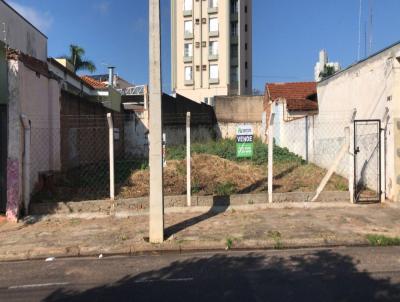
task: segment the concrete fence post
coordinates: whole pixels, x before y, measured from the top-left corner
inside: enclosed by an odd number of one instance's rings
[[[271,103],[271,111],[269,124],[268,131],[268,202],[271,203],[273,202],[273,155],[274,133],[274,122],[275,116],[274,107],[275,103]]]
[[[160,0],[149,0],[149,144],[150,187],[149,206],[149,241],[156,244],[164,242],[164,209],[163,174],[162,151],[162,108],[161,63],[161,36],[160,13]]]
[[[23,193],[24,205],[25,215],[29,215],[30,193],[30,178],[31,164],[30,155],[31,133],[31,127],[30,122],[27,116],[23,114],[21,115],[21,119],[24,130],[24,148],[23,171]]]
[[[114,130],[113,121],[111,113],[108,113],[107,116],[108,125],[109,129],[109,164],[110,180],[109,178],[110,184],[110,199],[113,200],[115,199],[115,185],[114,164]]]
[[[305,159],[308,164],[309,160],[309,116],[305,116]]]
[[[187,206],[191,208],[191,132],[190,127],[191,113],[187,111],[186,122],[186,148],[187,168]]]

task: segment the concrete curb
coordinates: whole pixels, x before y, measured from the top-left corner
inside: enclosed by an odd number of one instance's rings
[[[257,210],[280,209],[291,209],[295,208],[302,209],[338,208],[353,208],[359,206],[348,202],[329,202],[325,203],[313,202],[315,203],[307,202],[288,202],[286,203],[261,203],[249,205],[231,205],[226,207],[220,206],[205,206],[183,207],[175,207],[165,208],[165,214],[184,214],[197,213],[214,212],[219,213],[233,211],[251,212]],[[146,209],[138,211],[136,210],[117,209],[115,211],[107,213],[101,212],[95,212],[63,213],[43,215],[30,215],[24,219],[28,221],[31,220],[62,219],[95,219],[114,218],[121,219],[148,215],[148,210]]]
[[[220,241],[204,241],[191,244],[174,244],[169,241],[160,245],[153,245],[144,247],[131,245],[114,247],[90,246],[79,246],[79,245],[64,247],[56,247],[48,248],[38,247],[24,251],[12,251],[0,255],[0,262],[22,261],[33,260],[43,260],[53,256],[56,259],[80,257],[98,257],[103,254],[103,257],[118,256],[130,256],[149,255],[171,253],[183,253],[213,251],[219,252],[228,250],[226,243],[222,240]],[[359,246],[369,246],[367,239],[337,240],[327,241],[320,238],[307,238],[303,239],[282,240],[278,246],[276,241],[272,240],[265,240],[261,241],[253,240],[249,240],[237,242],[234,241],[233,246],[229,249],[230,251],[241,250],[275,250],[315,248],[350,247]]]
[[[148,197],[138,198],[110,201],[112,200],[85,201],[79,202],[39,203],[30,204],[30,214],[35,215],[66,214],[80,213],[109,214],[115,211],[126,211],[139,212],[148,210],[149,201]],[[213,196],[192,196],[192,203],[193,207],[224,207],[254,205],[263,205],[268,203],[268,197],[266,193],[259,193],[255,194],[242,194],[223,197]],[[348,200],[349,195],[348,192],[323,192],[317,202],[310,201],[315,194],[311,192],[307,193],[301,192],[292,192],[290,193],[275,193],[273,197],[275,202],[269,205],[284,206],[298,204],[319,204],[346,203],[351,204]],[[178,208],[186,208],[186,195],[181,196],[165,196],[164,205],[165,209]]]

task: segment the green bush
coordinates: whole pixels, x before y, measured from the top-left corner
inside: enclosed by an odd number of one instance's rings
[[[214,193],[218,196],[229,196],[236,192],[236,185],[230,182],[225,182],[227,183],[219,183],[215,188]]]
[[[267,164],[268,158],[268,145],[263,143],[260,139],[255,139],[254,143],[253,156],[251,159],[236,158],[236,139],[220,139],[222,140],[192,143],[191,148],[192,154],[206,154],[215,155],[231,161],[242,162],[251,162],[257,165]],[[286,148],[282,148],[274,145],[274,162],[297,162],[301,164],[304,162],[301,157],[291,152]],[[186,145],[180,145],[178,146],[173,146],[167,147],[167,160],[182,160],[186,158]]]

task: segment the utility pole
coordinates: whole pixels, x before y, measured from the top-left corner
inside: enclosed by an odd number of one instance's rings
[[[151,243],[162,243],[164,240],[164,205],[163,182],[163,169],[162,146],[162,130],[161,75],[161,50],[160,15],[160,0],[149,0],[149,91],[149,112],[150,116],[149,125],[149,137],[150,141],[149,152],[150,178],[149,232],[149,239]]]

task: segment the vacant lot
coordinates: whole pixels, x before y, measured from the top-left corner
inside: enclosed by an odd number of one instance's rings
[[[260,141],[254,141],[254,156],[250,159],[236,159],[236,148],[234,140],[221,140],[202,143],[193,143],[192,148],[192,193],[198,195],[226,195],[262,192],[267,190],[267,146]],[[57,174],[48,187],[45,186],[34,195],[34,201],[38,202],[51,201],[72,201],[106,199],[109,195],[109,181],[108,162],[100,162],[100,163],[82,166]],[[274,192],[294,192],[298,191],[307,192],[315,191],[326,172],[325,170],[312,164],[305,163],[301,158],[284,148],[274,147]],[[147,160],[129,158],[116,159],[115,168],[116,193],[118,198],[131,198],[147,196],[149,192],[149,172]],[[164,191],[166,195],[177,195],[186,194],[186,153],[185,146],[176,146],[167,148],[167,166],[164,170]],[[347,180],[339,176],[334,175],[325,190],[347,190]]]
[[[267,190],[267,164],[257,165],[247,162],[243,162],[239,163],[227,160],[214,155],[198,154],[194,154],[192,158],[192,193],[200,195],[224,195],[261,192]],[[304,192],[315,191],[326,172],[326,171],[312,164],[308,164],[285,162],[275,164],[274,177],[275,175],[274,186],[275,192],[292,192],[299,191]],[[168,195],[178,195],[186,193],[186,160],[169,160],[164,172],[164,192]],[[126,184],[122,186],[119,195],[122,198],[147,196],[149,193],[149,173],[148,169],[134,172],[128,180]],[[347,190],[347,180],[339,176],[335,175],[327,185],[326,190],[332,191],[339,190]]]

